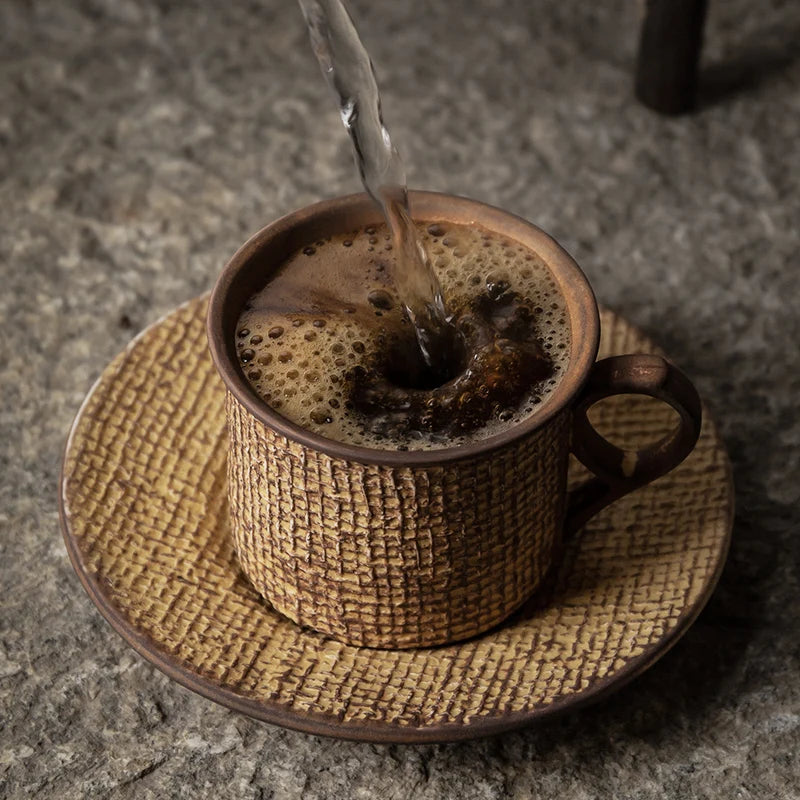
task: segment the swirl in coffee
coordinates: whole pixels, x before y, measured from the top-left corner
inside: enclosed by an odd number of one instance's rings
[[[253,389],[272,408],[296,424],[331,439],[378,449],[435,449],[487,438],[517,424],[544,403],[566,370],[569,356],[569,324],[564,300],[545,262],[531,249],[478,227],[444,223],[418,225],[419,234],[448,302],[455,337],[446,369],[434,372],[420,357],[412,328],[392,281],[395,266],[391,235],[384,226],[369,227],[307,244],[275,269],[264,288],[251,297],[240,315],[235,338],[239,362]]]

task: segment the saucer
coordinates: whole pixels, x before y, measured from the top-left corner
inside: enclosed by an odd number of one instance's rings
[[[451,645],[415,650],[384,650],[353,647],[300,627],[274,612],[247,582],[239,568],[229,535],[226,487],[225,392],[206,351],[206,296],[190,301],[140,334],[105,370],[81,406],[68,439],[61,476],[61,521],[69,555],[84,587],[105,618],[144,657],[181,684],[217,702],[255,718],[305,732],[364,741],[437,742],[473,738],[510,730],[600,698],[630,681],[661,657],[697,617],[717,582],[727,552],[733,517],[733,491],[728,458],[714,423],[706,416],[697,448],[678,469],[600,512],[565,548],[564,557],[549,586],[504,624],[477,638]],[[619,442],[651,440],[671,423],[668,408],[649,399],[626,396],[597,404],[591,417],[597,428]],[[653,344],[620,316],[603,310],[601,356],[627,352],[657,352]],[[580,481],[582,468],[573,464],[570,481]]]

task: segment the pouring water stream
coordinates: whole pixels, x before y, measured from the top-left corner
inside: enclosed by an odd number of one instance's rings
[[[404,166],[383,121],[380,96],[372,62],[361,41],[352,19],[342,0],[299,0],[308,28],[313,50],[325,77],[336,97],[343,123],[351,139],[356,163],[363,185],[381,209],[392,235],[397,264],[393,277],[399,298],[414,329],[421,354],[428,368],[441,375],[446,375],[454,334],[448,316],[442,291],[410,215]]]

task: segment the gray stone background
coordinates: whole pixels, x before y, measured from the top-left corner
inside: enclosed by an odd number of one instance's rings
[[[97,374],[140,328],[211,285],[224,262],[246,236],[277,216],[309,202],[358,189],[344,134],[309,49],[297,7],[289,0],[69,0],[0,2],[0,472],[0,796],[12,798],[557,798],[800,798],[800,514],[798,510],[800,339],[798,273],[800,266],[800,8],[795,2],[712,1],[706,35],[703,109],[694,116],[666,120],[637,105],[630,91],[638,8],[627,0],[354,2],[354,10],[381,77],[387,121],[407,160],[410,185],[471,195],[528,217],[556,235],[583,265],[601,299],[649,331],[694,378],[720,421],[735,467],[738,507],[732,552],[719,588],[697,623],[677,647],[643,677],[599,705],[531,729],[491,740],[448,746],[370,746],[312,737],[256,723],[179,688],[132,652],[96,612],[71,570],[56,520],[56,483],[61,449],[72,417]]]

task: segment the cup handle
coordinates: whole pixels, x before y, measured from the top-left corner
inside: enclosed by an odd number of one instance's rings
[[[599,511],[624,495],[664,475],[682,462],[694,448],[700,432],[702,418],[701,401],[695,387],[683,373],[660,356],[639,354],[611,357],[595,362],[574,408],[571,451],[595,476],[570,493],[565,523],[565,535],[572,535]],[[678,426],[661,440],[642,450],[623,450],[612,444],[597,432],[588,420],[587,410],[603,398],[619,394],[645,395],[664,401],[678,412],[680,419]]]

